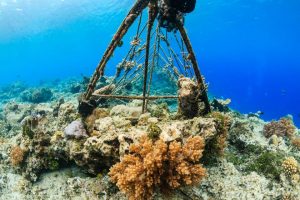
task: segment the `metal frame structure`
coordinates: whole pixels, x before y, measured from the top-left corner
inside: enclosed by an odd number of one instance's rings
[[[158,14],[158,0],[137,0],[121,24],[105,52],[94,73],[91,79],[87,89],[79,103],[79,114],[86,115],[90,114],[95,107],[97,103],[91,101],[92,97],[103,98],[128,99],[139,99],[143,101],[143,112],[146,112],[147,108],[147,100],[166,99],[177,99],[177,96],[148,96],[146,90],[150,88],[147,86],[148,78],[148,72],[150,45],[150,38],[154,23],[157,18]],[[127,32],[132,25],[147,7],[149,8],[148,14],[147,31],[147,36],[145,48],[144,75],[143,86],[143,92],[142,96],[135,96],[104,95],[93,95],[97,82],[104,74],[104,70],[107,63],[113,54],[115,50],[119,45]],[[199,101],[204,102],[205,108],[204,113],[210,113],[210,106],[208,97],[207,93],[207,89],[199,68],[190,40],[184,27],[182,22],[178,21],[176,23],[176,27],[180,34],[187,50],[189,54],[188,58],[192,64],[192,66],[198,85],[200,91]]]

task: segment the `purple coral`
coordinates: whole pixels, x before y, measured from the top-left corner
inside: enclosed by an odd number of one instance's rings
[[[87,132],[85,128],[83,123],[82,122],[77,120],[78,121],[74,121],[65,128],[64,133],[65,137],[69,139],[74,138],[78,139],[86,137],[88,137]]]

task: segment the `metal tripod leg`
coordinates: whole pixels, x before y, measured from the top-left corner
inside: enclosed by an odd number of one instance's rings
[[[210,104],[209,101],[207,93],[205,84],[201,75],[201,73],[199,69],[195,54],[192,47],[191,43],[184,27],[182,23],[178,22],[177,25],[177,27],[187,48],[193,67],[193,69],[195,73],[201,94],[200,99],[204,102],[205,106],[205,109],[203,114],[207,114],[207,113],[211,112]]]
[[[93,75],[91,79],[88,87],[87,90],[83,96],[79,103],[79,107],[78,109],[80,114],[84,116],[90,115],[95,105],[93,103],[89,102],[91,96],[95,89],[97,82],[102,75],[103,77],[104,70],[107,63],[116,48],[130,27],[136,19],[141,13],[148,5],[150,1],[151,0],[138,0],[132,8],[127,16],[123,21],[108,47],[104,54]]]
[[[146,52],[145,63],[144,74],[143,93],[143,100],[142,111],[144,114],[147,110],[147,101],[146,96],[147,90],[148,72],[149,56],[150,44],[151,36],[151,32],[153,27],[154,21],[157,15],[157,5],[156,3],[152,1],[149,6],[149,10],[148,29],[147,33]]]

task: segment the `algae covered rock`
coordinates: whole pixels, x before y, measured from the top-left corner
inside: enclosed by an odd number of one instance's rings
[[[231,103],[231,100],[229,99],[224,100],[222,99],[215,99],[217,98],[213,99],[212,104],[211,102],[211,107],[212,107],[214,111],[223,112],[229,112],[230,110],[231,109],[227,106]]]
[[[147,131],[148,135],[149,138],[154,140],[159,138],[159,137],[162,132],[161,128],[156,124],[155,123],[151,123],[148,127]]]
[[[40,88],[42,89],[37,89],[24,91],[21,95],[21,99],[24,101],[26,101],[34,103],[40,103],[49,101],[53,96],[53,93],[51,89],[47,88]]]
[[[183,129],[184,135],[200,135],[207,140],[208,139],[212,138],[213,136],[217,134],[217,125],[214,119],[212,118],[206,118],[198,117],[193,119],[184,121],[183,125]]]
[[[153,117],[161,119],[168,119],[170,115],[170,111],[168,107],[168,104],[166,103],[162,103],[157,105],[155,104],[150,106],[149,109],[150,112]]]
[[[56,121],[59,127],[65,127],[70,123],[78,119],[79,117],[78,113],[77,112],[76,106],[72,103],[71,102],[67,102],[62,104],[61,104],[58,111],[58,119]]]
[[[161,132],[160,137],[163,141],[168,142],[170,142],[180,138],[183,136],[182,133],[180,126],[179,128],[180,124],[176,123],[172,123],[174,124],[167,125],[163,127]]]
[[[102,132],[106,132],[110,130],[115,130],[114,122],[113,118],[109,117],[104,117],[106,118],[101,118],[95,121],[94,127],[95,127],[94,129],[102,133]]]
[[[82,87],[81,84],[77,83],[75,83],[71,85],[70,88],[70,92],[74,94],[77,93],[79,93]]]
[[[134,107],[122,105],[118,105],[114,107],[113,107],[110,112],[110,115],[113,116],[127,117],[138,118],[142,113],[142,108],[140,107],[134,106]]]
[[[132,139],[127,136],[114,131],[110,131],[108,132],[104,132],[98,136],[94,136],[90,137],[85,140],[76,141],[78,140],[72,140],[68,141],[70,158],[75,161],[77,165],[83,167],[90,173],[95,175],[102,171],[102,170],[107,169],[114,164],[120,160],[120,154],[124,154],[128,147],[131,142],[132,144]]]

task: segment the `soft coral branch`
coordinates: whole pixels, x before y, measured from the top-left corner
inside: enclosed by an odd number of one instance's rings
[[[162,189],[167,187],[168,188],[175,189],[181,186],[198,184],[205,175],[206,170],[198,162],[201,157],[205,145],[202,137],[198,136],[188,138],[185,143],[174,141],[169,144],[166,143],[162,140],[153,141],[145,136],[140,139],[139,143],[131,145],[130,150],[130,154],[124,156],[121,162],[112,167],[109,174],[111,179],[120,189],[122,191],[128,195],[130,199],[150,199],[152,196],[155,189],[156,188]]]

